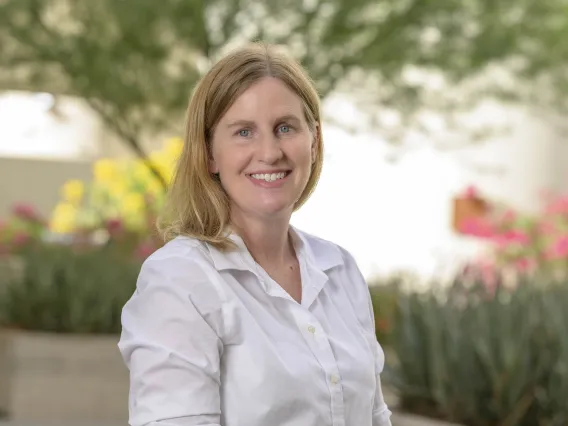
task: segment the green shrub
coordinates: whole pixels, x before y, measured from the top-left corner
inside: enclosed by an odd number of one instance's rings
[[[480,283],[466,283],[459,279],[444,291],[434,289],[425,293],[399,293],[398,316],[389,344],[396,355],[396,362],[388,367],[385,379],[399,391],[401,408],[473,426],[564,426],[568,424],[568,283],[547,283],[534,278],[529,282],[521,282],[513,289],[500,285],[490,290]]]
[[[412,278],[403,274],[401,275],[394,275],[385,279],[376,278],[369,281],[369,289],[372,302],[375,320],[376,335],[378,340],[382,346],[388,346],[390,341],[390,337],[393,331],[397,313],[398,299],[399,292],[406,284]]]
[[[119,250],[111,246],[79,249],[71,246],[51,244],[37,244],[20,254],[22,266],[17,276],[9,281],[0,293],[0,321],[4,327],[38,331],[66,333],[118,333],[120,329],[120,316],[122,307],[134,290],[140,266],[140,262],[126,256]]]

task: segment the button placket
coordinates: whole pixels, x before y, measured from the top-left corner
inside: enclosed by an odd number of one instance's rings
[[[308,345],[321,366],[326,378],[326,381],[329,387],[332,418],[332,422],[333,426],[344,426],[345,422],[344,413],[344,401],[340,375],[338,370],[337,363],[330,344],[329,339],[322,326],[312,314],[308,311],[304,310],[301,315],[296,317],[298,326],[305,337]]]

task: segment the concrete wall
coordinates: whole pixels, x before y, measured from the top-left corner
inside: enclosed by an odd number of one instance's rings
[[[31,202],[45,214],[49,213],[57,201],[60,187],[67,179],[89,179],[92,161],[103,157],[118,158],[133,157],[132,150],[111,131],[107,127],[90,108],[87,103],[79,99],[68,97],[58,97],[55,101],[49,94],[37,94],[21,92],[0,92],[0,218],[4,217],[15,202]],[[160,148],[164,139],[175,135],[170,132],[163,135],[143,135],[141,143],[147,152]]]
[[[86,161],[73,161],[13,158],[0,158],[0,218],[5,217],[16,202],[28,202],[37,207],[42,214],[48,215],[59,200],[59,191],[62,184],[69,179],[78,179],[89,180],[91,175],[91,163]]]
[[[39,333],[0,331],[0,413],[5,413],[9,419],[18,422],[40,422],[44,424],[81,423],[86,421],[101,424],[126,424],[128,416],[128,394],[129,380],[128,371],[123,362],[117,347],[118,336],[101,336],[59,335],[51,333]]]

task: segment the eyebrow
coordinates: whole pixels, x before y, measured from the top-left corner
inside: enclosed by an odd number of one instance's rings
[[[246,120],[237,120],[227,125],[228,128],[239,127],[255,127],[256,125],[254,121]],[[274,122],[279,123],[287,121],[301,122],[300,121],[300,119],[296,116],[292,114],[288,114],[280,117]]]
[[[227,125],[228,128],[237,127],[254,127],[255,125],[256,124],[252,121],[246,120],[237,120]]]

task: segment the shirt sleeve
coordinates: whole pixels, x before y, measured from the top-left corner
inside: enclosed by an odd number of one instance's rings
[[[222,349],[222,342],[219,336],[222,306],[200,265],[185,258],[170,257],[146,260],[140,272],[135,293],[122,310],[122,332],[119,344],[120,352],[130,372],[129,421],[130,426],[215,426],[221,423],[220,394],[220,360]]]
[[[385,360],[384,352],[376,338],[374,310],[368,286],[352,255],[344,249],[342,249],[349,276],[359,283],[356,292],[357,296],[352,298],[356,304],[355,309],[361,314],[361,323],[366,331],[373,348],[375,364],[376,386],[372,417],[372,426],[391,426],[391,413],[384,399],[381,382],[381,374],[384,368]]]
[[[392,414],[384,400],[384,395],[382,391],[381,379],[380,375],[384,365],[384,357],[382,349],[377,341],[376,348],[375,363],[377,387],[375,393],[375,397],[372,416],[373,421],[372,426],[391,426],[391,414]]]
[[[374,344],[375,370],[377,387],[375,392],[375,396],[372,417],[373,421],[372,426],[391,426],[391,422],[390,420],[392,413],[389,409],[385,401],[382,387],[381,374],[384,368],[385,360],[384,351],[375,337]],[[373,326],[373,335],[376,336],[375,329],[375,322],[374,309],[372,304],[372,300],[370,296],[370,292],[368,292],[369,309],[371,316],[371,322]]]

